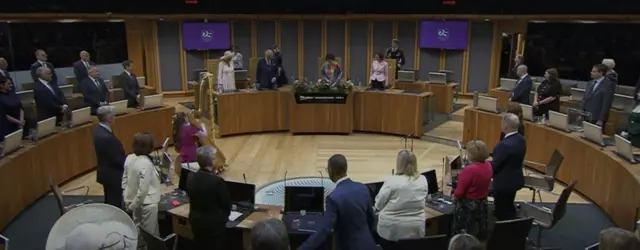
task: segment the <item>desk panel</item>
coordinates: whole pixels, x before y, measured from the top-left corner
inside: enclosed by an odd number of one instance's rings
[[[261,132],[284,131],[288,129],[287,118],[287,109],[288,93],[280,91],[266,91],[256,92],[243,91],[235,93],[216,94],[218,97],[218,105],[217,110],[219,130],[221,136]]]
[[[354,117],[354,130],[360,131],[384,133],[403,135],[413,134],[418,137],[423,134],[424,120],[429,109],[429,99],[433,95],[429,92],[418,94],[403,93],[398,90],[388,90],[383,92],[375,91],[355,92]]]

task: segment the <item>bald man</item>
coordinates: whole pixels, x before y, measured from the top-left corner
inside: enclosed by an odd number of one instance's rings
[[[86,51],[81,51],[80,54],[80,60],[74,63],[73,62],[73,67],[75,78],[76,76],[77,83],[79,83],[83,82],[88,76],[88,71],[92,66],[96,66],[94,62],[90,61],[90,54]],[[75,88],[79,88],[77,84]]]
[[[511,113],[504,114],[501,124],[501,130],[505,135],[503,139],[494,147],[492,159],[491,163],[493,171],[493,189],[495,209],[495,215],[499,221],[516,219],[516,211],[514,203],[516,192],[522,188],[524,184],[523,169],[523,163],[527,148],[525,139],[518,131],[520,127],[520,120],[518,116]]]
[[[94,65],[88,69],[88,77],[78,84],[79,85],[79,89],[83,96],[85,105],[90,106],[91,108],[91,114],[95,115],[98,108],[107,104],[107,99],[108,89],[103,79],[100,78],[98,69]]]
[[[523,104],[531,105],[530,99],[533,82],[531,78],[528,74],[528,69],[526,65],[521,65],[517,67],[517,71],[518,79],[516,85],[514,89],[511,97],[509,101],[516,102]]]
[[[48,60],[48,56],[46,52],[42,49],[38,49],[35,53],[35,58],[36,56],[37,61],[32,64],[30,68],[31,68],[31,75],[34,82],[35,83],[39,82],[38,81],[37,70],[41,67],[43,67],[49,69],[51,73],[51,79],[50,84],[55,84],[56,86],[59,84],[57,75],[55,69],[54,65],[50,62],[46,61]]]
[[[37,111],[37,120],[40,121],[53,117],[57,117],[58,122],[62,121],[63,114],[68,111],[67,101],[63,93],[59,88],[57,84],[53,83],[52,78],[52,73],[51,69],[44,67],[40,67],[36,69],[36,81],[34,85],[34,99]]]

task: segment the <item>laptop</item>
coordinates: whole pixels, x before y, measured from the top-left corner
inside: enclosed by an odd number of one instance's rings
[[[576,101],[582,101],[584,97],[585,93],[585,89],[577,88],[571,88],[571,100]]]
[[[36,132],[36,139],[40,140],[46,137],[55,133],[56,123],[56,117],[53,117],[46,119],[37,123]]]
[[[553,111],[549,111],[548,124],[550,127],[566,132],[570,132],[568,129],[568,122],[567,115],[557,112]]]
[[[523,119],[529,121],[534,122],[533,108],[531,105],[521,104],[520,103],[521,110],[522,108],[522,113]]]
[[[640,154],[634,154],[633,152],[633,148],[631,144],[631,142],[619,135],[615,135],[615,139],[616,153],[617,155],[633,164],[638,163],[640,160]]]
[[[2,154],[6,156],[7,155],[15,151],[16,151],[22,147],[23,130],[21,129],[20,129],[6,136],[5,137],[4,142],[2,150]]]
[[[137,82],[138,82],[139,88],[144,88],[146,85],[146,77],[142,76],[140,76],[136,78]]]
[[[616,141],[612,138],[603,138],[602,132],[602,128],[600,126],[584,121],[582,123],[583,131],[583,135],[582,137],[588,141],[595,143],[601,146],[614,146]]]
[[[428,185],[428,194],[430,195],[437,194],[441,194],[438,183],[436,171],[434,170],[428,170],[430,171],[423,172],[422,175],[426,178]]]
[[[22,91],[19,91],[15,93],[18,95],[21,102],[22,103],[33,103],[34,101],[34,95],[33,90],[26,90]]]
[[[228,191],[229,189],[230,197],[232,203],[237,205],[240,207],[248,209],[253,210],[255,202],[256,185],[252,184],[229,181],[225,181]]]
[[[90,107],[86,107],[81,109],[73,110],[71,113],[71,122],[70,127],[74,127],[86,124],[90,122],[91,122],[91,118]]]
[[[478,104],[477,108],[481,110],[482,110],[495,113],[499,113],[499,111],[497,105],[497,99],[495,98],[490,97],[486,96],[478,96]]]
[[[73,93],[74,86],[69,84],[67,85],[59,86],[59,87],[61,91],[64,95],[64,96],[68,98],[72,97]]]
[[[500,86],[497,88],[504,91],[511,91],[516,88],[517,82],[519,80],[514,79],[506,78],[500,78]]]
[[[156,108],[163,106],[163,94],[158,94],[154,95],[144,96],[143,99],[142,103],[141,110],[146,110]]]
[[[375,204],[375,199],[378,194],[380,191],[384,183],[385,182],[372,182],[374,183],[370,183],[366,184],[369,190],[372,202]]]
[[[316,225],[316,221],[320,220],[321,216],[324,211],[324,187],[296,186],[285,186],[285,198],[283,222],[288,229],[292,229],[296,231],[309,232],[315,232]],[[300,214],[302,210],[306,211],[305,215]]]
[[[127,104],[128,104],[128,100],[120,100],[122,101],[111,102],[110,105],[112,105],[114,108],[116,115],[116,116],[121,115],[128,113]]]

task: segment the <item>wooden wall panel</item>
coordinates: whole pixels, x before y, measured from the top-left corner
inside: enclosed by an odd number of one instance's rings
[[[142,76],[145,70],[144,63],[145,63],[144,56],[143,40],[144,26],[145,21],[139,20],[126,20],[125,22],[126,38],[128,55],[128,59],[136,63],[137,67],[134,67],[133,72],[134,74]]]

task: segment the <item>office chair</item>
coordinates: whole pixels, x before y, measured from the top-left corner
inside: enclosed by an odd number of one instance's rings
[[[50,189],[54,196],[56,200],[60,213],[60,215],[64,215],[67,212],[72,209],[92,202],[91,200],[87,200],[83,202],[78,204],[74,204],[67,206],[64,205],[63,198],[64,194],[70,192],[82,189],[85,189],[84,197],[88,196],[89,188],[88,186],[82,186],[65,191],[61,191],[57,184],[56,185],[51,176],[48,177],[48,181],[50,188]]]
[[[418,249],[424,249],[427,245],[429,250],[447,250],[449,241],[447,235],[433,235],[435,236],[430,236],[418,238],[406,239],[402,239],[397,241],[392,250]]]
[[[144,229],[141,227],[139,227],[140,236],[141,235],[147,250],[168,250],[170,249],[166,244],[170,241],[168,240],[174,239],[173,241],[173,245],[172,249],[175,250],[177,249],[177,245],[178,239],[174,233],[171,234],[164,238],[160,238],[157,236],[153,234],[148,232]]]
[[[486,245],[486,249],[498,249],[521,250],[525,250],[527,242],[527,238],[533,222],[534,218],[523,218],[511,220],[501,221],[496,222],[492,232],[491,232]]]
[[[534,203],[536,198],[536,192],[540,202],[542,202],[541,191],[552,192],[554,187],[557,173],[562,163],[564,158],[562,154],[556,149],[553,153],[549,161],[545,167],[545,171],[544,175],[539,176],[535,175],[528,175],[524,177],[525,183],[525,187],[529,189],[533,192],[532,201],[530,202]]]
[[[597,244],[594,244],[585,248],[585,250],[598,250],[599,248],[599,243],[595,243]]]
[[[9,250],[9,239],[2,235],[0,235],[0,250]]]
[[[528,203],[524,203],[521,205],[521,209],[523,217],[530,217],[534,219],[534,226],[538,227],[537,238],[535,244],[536,248],[541,246],[542,232],[543,229],[550,229],[554,227],[560,219],[562,219],[566,212],[566,206],[570,195],[574,189],[577,182],[576,180],[573,180],[562,192],[556,204],[552,210],[545,207],[538,206]]]

